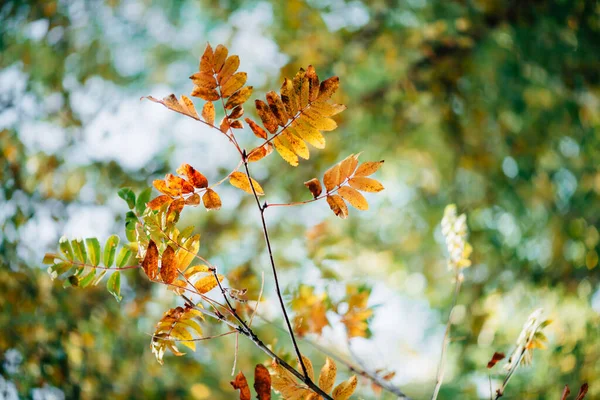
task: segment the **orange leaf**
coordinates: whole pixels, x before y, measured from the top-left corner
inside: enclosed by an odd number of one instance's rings
[[[305,77],[309,82],[309,99],[311,102],[316,100],[319,94],[319,86],[320,84],[319,79],[313,66],[309,65],[306,71]]]
[[[268,105],[259,99],[255,100],[255,104],[257,112],[263,123],[263,125],[270,133],[274,134],[277,130],[279,125],[278,120],[273,113]]]
[[[232,109],[246,102],[251,95],[253,91],[253,86],[248,86],[239,90],[229,97],[225,105],[225,109]]]
[[[154,180],[153,182],[153,186],[159,191],[163,193],[172,197],[176,197],[180,195],[181,195],[181,188],[177,189],[175,188],[171,188],[167,186],[167,182],[163,180]]]
[[[185,175],[192,185],[197,188],[206,188],[208,185],[208,181],[206,177],[195,169],[190,165],[184,162],[176,171],[178,174]]]
[[[212,47],[208,43],[203,54],[200,61],[199,70],[202,72],[212,73],[213,71],[214,59],[214,55]]]
[[[224,63],[227,58],[228,54],[228,49],[224,46],[220,44],[215,48],[214,55],[214,72],[219,73],[223,67]]]
[[[258,400],[271,400],[271,377],[269,372],[265,366],[261,364],[257,364],[255,368],[255,377],[254,388],[257,394]]]
[[[235,378],[235,380],[230,382],[233,388],[240,391],[240,395],[239,400],[251,400],[251,393],[246,379],[242,371],[240,371]]]
[[[362,194],[356,190],[352,188],[347,186],[342,186],[338,191],[339,195],[345,200],[349,202],[352,206],[360,210],[367,210],[369,207],[368,202]]]
[[[374,173],[383,165],[384,161],[385,160],[380,160],[382,161],[372,162],[365,162],[360,165],[356,171],[354,175],[356,177],[365,177],[370,175]]]
[[[158,249],[155,243],[150,239],[144,260],[142,262],[142,267],[144,271],[150,280],[155,280],[158,274],[158,257],[159,259]]]
[[[327,191],[327,192],[331,192],[335,187],[341,185],[340,174],[340,164],[336,164],[330,168],[326,171],[324,175],[323,182]]]
[[[267,133],[257,124],[249,118],[245,118],[245,120],[248,124],[255,135],[259,138],[263,139],[267,139]]]
[[[210,89],[210,90],[214,89],[218,86],[216,81],[212,73],[206,72],[198,72],[189,77],[193,81],[194,85],[205,89]]]
[[[222,97],[226,98],[230,96],[244,86],[246,82],[247,78],[247,72],[237,72],[226,81],[222,83],[221,92]]]
[[[153,210],[157,210],[163,205],[166,203],[170,202],[172,200],[170,196],[164,195],[160,195],[151,201],[147,203],[147,207],[148,207]]]
[[[319,94],[317,100],[320,101],[325,101],[329,99],[335,92],[339,86],[339,77],[335,76],[325,80],[325,81],[321,82],[319,90]]]
[[[273,148],[273,146],[269,143],[266,144],[260,147],[254,148],[248,156],[248,161],[251,162],[255,162],[260,160],[268,155],[272,152]]]
[[[309,189],[315,199],[316,198],[322,193],[322,187],[320,181],[316,178],[314,178],[306,182],[304,182],[304,185]]]
[[[173,247],[167,246],[162,255],[161,264],[160,276],[163,281],[168,284],[172,283],[176,278],[178,273],[176,265],[175,254]]]
[[[500,352],[495,352],[492,357],[492,359],[488,362],[487,367],[489,369],[493,368],[498,362],[505,358],[505,354]]]
[[[230,122],[230,127],[234,129],[243,129],[243,125],[241,121],[237,120],[235,120]]]
[[[191,96],[195,97],[199,97],[207,101],[214,101],[219,99],[220,97],[218,92],[214,89],[205,88],[200,86],[195,86],[191,94]]]
[[[209,188],[208,188],[202,197],[202,199],[204,206],[207,210],[219,210],[221,207],[221,200],[219,196],[216,192]]]
[[[185,205],[196,206],[200,204],[200,197],[198,193],[194,193],[193,195],[188,197],[185,201]]]
[[[231,174],[229,180],[231,185],[244,191],[250,194],[254,193],[252,188],[253,186],[257,195],[264,195],[264,191],[258,182],[253,179],[249,180],[248,176],[244,173],[235,171]]]
[[[218,74],[217,79],[222,86],[226,81],[230,79],[235,72],[236,72],[238,68],[240,63],[239,56],[235,55],[230,55],[225,61],[222,68]]]
[[[347,218],[348,214],[348,210],[343,198],[336,194],[327,196],[327,201],[331,209],[335,215],[343,219]]]
[[[358,155],[353,154],[344,159],[340,164],[340,181],[342,182],[348,178],[355,170],[358,163]]]
[[[370,178],[364,177],[355,177],[348,181],[349,185],[358,190],[366,192],[378,192],[384,190],[384,188],[382,184],[376,180]]]
[[[273,114],[277,119],[279,123],[282,127],[285,126],[289,118],[283,102],[277,93],[273,91],[269,91],[266,95],[267,102]]]
[[[244,113],[244,110],[242,106],[238,106],[234,108],[228,116],[231,119],[237,119],[241,117]]]
[[[172,94],[160,100],[150,96],[145,97],[149,100],[163,105],[171,110],[175,111],[182,114],[197,120],[199,120],[199,118],[193,103],[188,97],[184,96],[181,97],[181,100],[177,100],[177,97],[173,94]]]
[[[296,96],[293,88],[293,84],[291,80],[287,78],[285,78],[280,90],[281,95],[281,99],[284,105],[289,116],[295,116],[298,111],[299,106],[299,102],[297,96]]]
[[[210,125],[214,125],[215,115],[215,111],[214,104],[208,100],[203,107],[202,113],[202,117],[206,123]]]
[[[169,173],[166,175],[165,179],[168,187],[172,189],[180,191],[183,193],[194,193],[194,186],[183,178],[179,177]]]

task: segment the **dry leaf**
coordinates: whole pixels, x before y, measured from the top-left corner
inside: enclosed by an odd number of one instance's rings
[[[316,178],[314,178],[306,182],[304,182],[304,185],[309,189],[313,196],[315,198],[319,197],[322,192],[322,187],[320,181]]]
[[[235,380],[230,382],[233,388],[240,391],[240,395],[239,400],[251,400],[251,393],[246,379],[242,371],[240,371],[235,378]]]
[[[169,202],[173,200],[172,199],[171,197],[167,195],[159,195],[159,196],[147,203],[147,207],[153,210],[158,210],[160,207]]]
[[[142,262],[142,267],[144,271],[150,280],[155,280],[158,274],[158,262],[159,256],[158,249],[154,241],[150,240],[147,248],[145,256]]]
[[[257,364],[255,368],[255,375],[254,388],[257,394],[258,400],[271,400],[271,377],[268,370],[265,366],[261,364]]]
[[[319,377],[319,386],[324,392],[329,393],[334,388],[337,371],[337,367],[334,361],[328,357],[326,357],[326,361],[324,365],[321,370]]]
[[[344,201],[341,196],[335,194],[327,196],[327,201],[331,209],[335,215],[343,219],[347,218],[348,214],[348,210],[346,205]]]
[[[247,174],[240,172],[233,172],[230,176],[230,184],[235,187],[240,189],[250,194],[254,193],[252,188],[253,186],[257,195],[264,195],[264,191],[258,182],[253,179],[249,180]]]
[[[338,186],[342,183],[340,179],[340,165],[336,164],[327,170],[324,175],[323,182],[327,191],[327,192],[331,192],[334,188]]]
[[[222,204],[219,196],[216,192],[209,188],[208,188],[202,197],[202,199],[204,206],[207,210],[218,210],[220,209]]]
[[[505,354],[500,352],[495,352],[492,357],[492,359],[488,362],[487,367],[489,369],[493,368],[497,363],[498,362],[505,358]]]
[[[168,284],[172,283],[176,278],[178,273],[176,265],[175,252],[171,246],[167,246],[162,255],[161,262],[160,276],[163,281]]]
[[[215,116],[215,111],[214,104],[209,101],[205,103],[205,104],[202,111],[202,117],[206,123],[212,126],[214,126]]]

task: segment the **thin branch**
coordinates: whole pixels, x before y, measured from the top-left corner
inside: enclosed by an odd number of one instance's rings
[[[282,312],[298,359],[303,371],[305,377],[310,381],[306,367],[303,360],[288,316],[280,287],[269,236],[264,214],[266,207],[261,205],[249,170],[246,151],[245,153],[245,149],[242,156],[245,168],[252,191],[258,208],[260,212],[261,221],[265,240],[266,243],[275,283],[277,296],[279,300]]]
[[[327,197],[332,194],[338,191],[350,178],[347,178],[335,188],[329,192],[327,192],[315,198],[303,201],[286,203],[270,203],[265,205],[264,208],[275,207],[285,207],[302,205],[317,201]]]
[[[449,314],[447,322],[442,346],[442,350],[439,363],[438,368],[436,379],[436,383],[433,394],[431,399],[436,400],[440,389],[443,382],[445,371],[445,360],[447,349],[449,342],[449,337],[451,325],[451,317],[454,309],[457,303],[458,297],[460,290],[462,279],[462,273],[457,268],[455,279],[455,288],[453,296],[452,305]]]

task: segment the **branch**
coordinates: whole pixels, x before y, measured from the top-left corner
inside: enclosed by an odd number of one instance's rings
[[[442,350],[437,373],[436,379],[436,383],[433,394],[431,399],[436,400],[440,389],[443,382],[445,371],[445,358],[448,345],[449,341],[449,337],[451,325],[451,319],[452,313],[457,303],[459,293],[461,285],[462,279],[462,274],[458,268],[456,272],[455,283],[455,287],[452,304],[449,314],[447,322],[442,346]]]
[[[264,214],[266,207],[261,205],[250,174],[248,164],[246,151],[244,149],[242,156],[245,168],[250,184],[256,203],[260,213],[264,236],[268,251],[276,288],[276,292],[289,333],[291,339],[297,356],[305,377],[309,382],[310,380],[303,360],[288,316],[280,287],[272,250],[269,236]]]

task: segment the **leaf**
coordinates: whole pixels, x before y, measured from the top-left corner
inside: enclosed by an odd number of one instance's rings
[[[303,112],[299,119],[306,122],[312,126],[316,129],[320,131],[331,131],[337,128],[337,123],[332,118],[324,117],[317,112],[311,109],[307,109],[307,110]]]
[[[304,182],[304,185],[309,189],[313,196],[315,198],[319,197],[322,192],[322,187],[320,181],[316,178],[314,178],[306,182]]]
[[[257,394],[257,400],[271,400],[271,377],[268,370],[265,366],[261,364],[257,364],[255,368],[255,375],[254,388]]]
[[[372,162],[365,162],[360,165],[356,171],[354,175],[356,177],[363,177],[368,176],[374,173],[383,165],[384,161],[385,160],[380,160],[382,161]]]
[[[230,127],[234,129],[243,129],[243,125],[241,121],[234,120],[236,121],[230,121]]]
[[[289,116],[294,116],[298,113],[299,103],[297,96],[296,96],[293,88],[293,84],[291,80],[287,78],[285,78],[280,90],[282,102],[283,102],[287,112]]]
[[[202,98],[203,100],[210,101],[214,101],[220,99],[220,96],[216,89],[210,89],[203,87],[199,86],[195,86],[190,96]]]
[[[100,244],[97,238],[89,238],[85,240],[87,249],[87,253],[90,261],[93,266],[97,266],[100,262]]]
[[[325,148],[326,141],[322,134],[319,131],[309,124],[299,119],[297,119],[292,123],[291,128],[298,136],[316,148],[321,149]]]
[[[231,173],[229,181],[231,185],[244,191],[250,194],[254,193],[252,188],[253,186],[257,195],[264,195],[264,191],[258,182],[253,179],[250,180],[246,174],[238,171]]]
[[[119,197],[126,201],[129,208],[129,209],[133,209],[135,206],[135,195],[133,191],[129,188],[122,188],[117,193]]]
[[[356,190],[352,188],[347,186],[343,186],[338,190],[338,194],[345,200],[349,203],[354,207],[360,210],[368,210],[369,206],[367,201],[363,195]]]
[[[165,178],[167,185],[170,189],[173,189],[185,194],[194,192],[194,187],[191,183],[180,177],[172,174],[168,173]]]
[[[215,116],[215,108],[213,103],[209,101],[204,104],[202,112],[202,117],[207,124],[214,126]]]
[[[334,400],[345,400],[349,399],[354,392],[357,386],[357,377],[354,375],[346,381],[339,384],[332,392],[332,396]]]
[[[213,275],[209,275],[198,280],[194,285],[194,286],[199,293],[204,294],[215,288],[218,284],[217,281]],[[219,282],[223,280],[224,276],[219,274],[218,276]]]
[[[281,99],[277,93],[273,91],[269,91],[266,95],[267,102],[271,111],[282,127],[284,127],[289,119],[287,112],[283,103]]]
[[[272,142],[275,149],[286,162],[293,166],[298,166],[298,158],[296,154],[290,149],[282,139],[281,136],[275,136]]]
[[[185,205],[196,206],[200,204],[200,197],[198,193],[194,193],[191,197],[190,195],[186,200],[185,198]]]
[[[230,96],[244,86],[247,80],[247,72],[239,72],[231,76],[227,81],[222,84],[221,91],[222,98],[226,98]]]
[[[342,182],[349,178],[355,170],[357,166],[358,162],[358,155],[353,154],[344,159],[340,164],[340,181]]]
[[[338,195],[334,195],[327,196],[327,201],[331,209],[335,215],[343,219],[347,218],[348,214],[348,210],[346,205],[343,199]]]
[[[163,282],[169,284],[173,282],[177,276],[178,272],[176,264],[175,252],[171,246],[167,246],[162,255],[161,263],[160,276]]]
[[[158,274],[158,260],[159,258],[158,249],[154,241],[150,240],[148,246],[145,256],[142,262],[142,267],[144,271],[150,280],[155,280]]]
[[[116,259],[116,264],[118,268],[122,268],[129,265],[128,264],[129,260],[131,259],[133,255],[132,251],[128,248],[127,247],[123,247],[119,252]]]
[[[379,182],[373,179],[365,177],[353,177],[348,182],[350,186],[358,190],[366,192],[378,192],[384,190],[383,185]]]
[[[239,90],[229,97],[225,105],[225,109],[232,109],[246,102],[251,95],[253,91],[253,86],[248,86]]]
[[[216,80],[214,76],[211,72],[200,72],[193,74],[190,78],[195,85],[202,88],[209,89],[215,89],[218,85]]]
[[[120,302],[122,298],[120,294],[120,288],[121,284],[120,275],[120,271],[114,271],[107,281],[107,289],[109,293],[113,295],[118,302]]]
[[[161,100],[155,98],[151,96],[146,96],[145,98],[156,103],[162,104],[169,109],[187,116],[197,120],[199,120],[199,118],[193,103],[190,99],[185,96],[181,96],[181,100],[178,100],[174,94],[170,94],[169,96],[165,97]],[[198,89],[207,92],[214,91],[214,89],[202,88],[195,86],[194,93]],[[202,97],[201,95],[196,97]]]
[[[115,258],[116,250],[120,240],[118,235],[111,235],[107,240],[104,246],[103,258],[103,262],[105,267],[110,268],[113,264]]]
[[[153,186],[159,191],[171,197],[176,197],[180,195],[181,195],[181,191],[182,190],[169,187],[167,185],[166,181],[158,179],[153,181]]]
[[[223,66],[228,55],[228,49],[224,46],[220,44],[215,48],[214,55],[214,72],[219,73],[223,67]]]
[[[311,110],[315,111],[324,117],[330,117],[338,114],[347,109],[348,108],[344,105],[332,103],[320,102],[316,102],[311,105]]]
[[[302,355],[301,354],[302,360],[306,369],[307,375],[310,379],[312,381],[314,381],[314,370],[311,360],[306,357]],[[301,368],[300,361],[299,363],[298,361],[298,365],[301,370]]]
[[[586,383],[584,383],[581,387],[579,392],[575,400],[583,400],[585,397],[589,389],[589,385]]]
[[[160,195],[151,201],[147,203],[148,208],[153,209],[151,210],[156,210],[160,209],[163,205],[173,200],[172,199],[171,197],[167,195]]]
[[[225,61],[222,68],[218,73],[217,80],[222,85],[228,80],[232,77],[232,76],[237,70],[239,66],[240,62],[239,56],[235,55],[230,55]]]
[[[177,264],[178,270],[185,270],[195,258],[199,248],[200,240],[200,235],[196,234],[188,239],[182,244],[182,248],[178,248],[176,252]]]
[[[337,372],[337,367],[334,361],[328,357],[326,357],[326,361],[324,365],[321,370],[319,377],[319,387],[326,393],[330,393],[330,392],[334,386]]]
[[[257,124],[249,118],[244,119],[248,124],[255,135],[259,138],[263,139],[267,139],[267,133]]]
[[[339,186],[342,182],[340,179],[340,164],[336,164],[330,168],[326,171],[324,175],[323,182],[327,191],[327,192],[331,192],[335,187]]]
[[[561,396],[561,400],[567,400],[568,395],[570,394],[570,390],[568,386],[569,385],[565,385],[564,389]]]
[[[273,148],[273,147],[270,143],[266,143],[266,144],[260,147],[258,147],[252,150],[248,156],[248,161],[251,162],[255,162],[260,160],[268,155],[272,152]]]
[[[244,110],[242,106],[237,106],[232,110],[228,116],[231,119],[237,119],[244,115]]]
[[[311,102],[315,101],[318,97],[319,93],[319,89],[320,83],[314,67],[311,65],[309,65],[306,71],[305,76],[306,79],[309,83],[309,99]]]
[[[274,360],[273,361],[272,366],[273,372],[271,376],[272,387],[279,392],[284,399],[291,399],[302,400],[307,396],[311,395],[313,392],[305,386],[298,384],[294,376],[288,371]]]
[[[202,72],[212,73],[214,68],[215,56],[212,47],[208,43],[203,54],[200,61],[199,70]]]
[[[490,361],[488,362],[487,367],[489,369],[493,368],[498,362],[505,358],[505,354],[500,352],[495,352],[492,357]]]
[[[185,175],[191,184],[196,188],[204,188],[208,187],[208,181],[206,177],[195,169],[190,165],[184,162],[176,171],[178,174]]]
[[[221,207],[221,200],[219,196],[216,192],[209,188],[208,188],[202,197],[202,199],[204,206],[207,210],[219,210]]]
[[[263,123],[263,126],[273,135],[277,130],[279,125],[278,120],[271,110],[271,109],[267,104],[262,101],[257,99],[255,101],[255,105],[257,112]]]
[[[148,188],[144,189],[139,195],[136,201],[136,211],[139,215],[143,214],[146,208],[147,204],[150,200],[152,189],[148,187]]]
[[[329,78],[324,81],[320,83],[319,94],[316,100],[322,102],[327,100],[331,98],[331,97],[339,87],[339,77],[336,76]]]
[[[75,256],[76,254],[76,257],[80,262],[85,264],[87,261],[87,252],[82,238],[78,238],[74,240],[73,239],[71,243]]]
[[[235,380],[230,382],[233,388],[240,391],[240,395],[239,400],[251,400],[251,393],[246,379],[242,371],[240,371],[235,378]]]
[[[309,159],[309,152],[308,148],[304,142],[304,141],[299,138],[292,133],[288,130],[286,130],[279,136],[289,144],[288,148],[300,157],[304,159]]]

